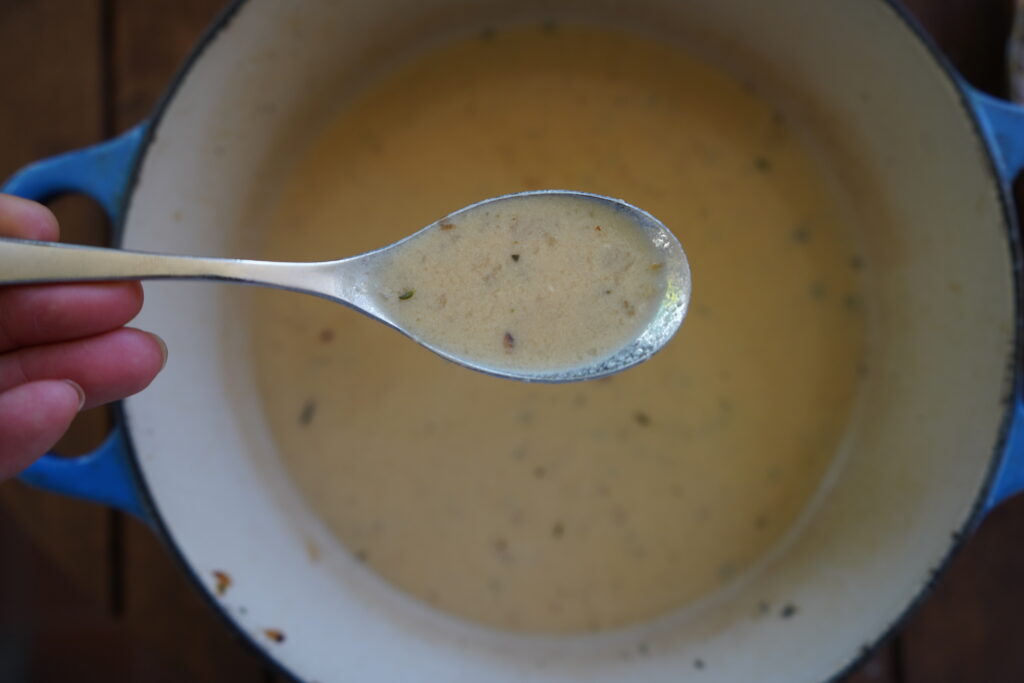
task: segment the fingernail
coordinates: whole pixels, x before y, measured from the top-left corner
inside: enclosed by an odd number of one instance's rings
[[[152,338],[157,342],[161,350],[162,357],[162,361],[160,369],[162,371],[165,366],[166,366],[168,357],[168,348],[165,341],[157,335],[152,333],[149,333]]]
[[[71,380],[63,380],[68,384],[75,390],[78,395],[79,399],[78,410],[81,410],[84,406],[86,398],[85,392],[81,386],[77,383]]]

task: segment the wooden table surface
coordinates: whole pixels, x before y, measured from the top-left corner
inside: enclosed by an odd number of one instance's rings
[[[15,481],[0,486],[0,682],[130,681],[165,682],[221,681],[264,683],[285,680],[242,644],[201,598],[150,531],[136,520],[102,507],[32,490]],[[0,0],[0,179],[31,160],[99,141],[126,129],[146,116],[193,43],[225,3],[221,0]],[[1019,683],[1024,680],[1024,496],[998,508],[963,548],[931,594],[893,636],[847,679],[850,683]],[[1010,22],[1010,0],[911,0],[907,4],[970,81],[994,94],[1004,94],[1003,46]],[[54,204],[70,242],[103,243],[107,227],[96,207],[83,198],[64,198]],[[62,445],[64,453],[82,452],[98,442],[106,428],[106,412],[98,409],[80,419]]]

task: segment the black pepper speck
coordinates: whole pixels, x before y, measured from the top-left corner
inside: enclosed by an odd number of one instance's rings
[[[313,399],[309,399],[303,406],[299,416],[299,423],[303,426],[308,426],[312,421],[316,412],[316,403]]]

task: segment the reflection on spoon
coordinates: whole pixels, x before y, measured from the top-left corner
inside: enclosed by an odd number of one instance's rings
[[[684,318],[690,297],[690,272],[684,252],[675,237],[654,217],[624,202],[597,195],[565,191],[539,191],[507,195],[468,206],[387,247],[343,260],[311,263],[289,263],[164,255],[0,238],[0,280],[1,284],[93,280],[186,278],[236,281],[313,294],[343,303],[392,326],[443,357],[467,367],[496,376],[527,381],[562,382],[590,379],[618,372],[649,358],[673,336]]]

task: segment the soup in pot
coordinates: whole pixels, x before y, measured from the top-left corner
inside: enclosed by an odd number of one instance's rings
[[[443,45],[387,73],[354,97],[295,159],[266,219],[265,258],[295,260],[342,257],[381,247],[457,209],[488,197],[531,189],[574,189],[622,198],[656,215],[680,238],[692,266],[694,286],[688,317],[676,338],[647,363],[613,377],[582,384],[531,386],[460,369],[378,323],[329,302],[272,291],[256,292],[253,321],[255,356],[267,415],[287,470],[312,508],[356,558],[398,588],[457,617],[507,630],[564,633],[619,627],[675,611],[732,583],[783,543],[810,509],[840,451],[864,368],[863,262],[822,168],[785,115],[734,78],[665,43],[611,29],[549,24],[487,31]]]

